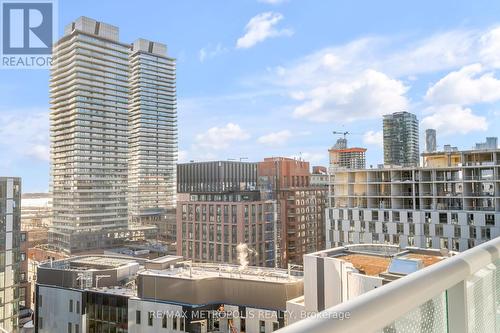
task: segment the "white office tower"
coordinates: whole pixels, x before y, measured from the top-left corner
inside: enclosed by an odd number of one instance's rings
[[[105,247],[103,234],[118,228],[127,228],[127,168],[129,72],[129,56],[130,46],[119,42],[117,27],[95,21],[89,18],[81,17],[66,27],[64,35],[53,48],[53,64],[50,88],[51,104],[51,162],[53,205],[53,225],[49,234],[49,243],[66,252]]]
[[[167,47],[163,44],[142,39],[138,39],[133,44],[130,59],[130,89],[129,134],[129,220],[133,223],[151,223],[160,224],[160,220],[164,220],[169,210],[173,210],[176,205],[176,173],[177,151],[177,126],[175,72],[175,60],[167,56]],[[175,213],[171,216],[175,220]]]

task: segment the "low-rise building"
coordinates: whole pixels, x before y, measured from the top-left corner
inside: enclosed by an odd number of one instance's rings
[[[444,260],[455,253],[451,252],[442,252],[438,250],[416,248],[412,247],[402,248],[393,245],[375,244],[365,244],[361,245],[350,245],[304,255],[304,295],[287,302],[287,325],[313,315],[328,308],[355,298],[360,295],[389,283],[397,279]]]
[[[182,257],[170,256],[150,260],[116,256],[81,256],[42,264],[38,268],[36,321],[36,328],[38,333],[102,332],[104,328],[116,333],[133,332],[243,332],[268,333],[283,327],[287,301],[303,294],[303,282],[301,273],[279,269],[231,265],[201,264],[182,261]]]

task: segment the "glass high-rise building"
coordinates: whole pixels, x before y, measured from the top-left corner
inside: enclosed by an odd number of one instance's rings
[[[426,129],[425,134],[425,151],[428,152],[435,152],[437,148],[436,134],[436,130],[434,129]]]
[[[0,220],[2,223],[2,228],[0,232],[0,242],[1,246],[0,251],[0,327],[9,332],[17,331],[17,327],[19,310],[19,276],[20,254],[20,225],[21,209],[20,205],[21,201],[21,179],[16,177],[0,177]]]
[[[397,112],[392,114],[384,115],[383,120],[383,136],[384,158],[384,164],[390,165],[409,166],[417,166],[419,163],[419,130],[418,121],[416,115],[408,112]]]
[[[175,196],[175,164],[177,153],[175,90],[175,61],[166,56],[166,46],[141,39],[130,45],[119,41],[119,28],[85,17],[81,17],[66,26],[64,36],[54,45],[51,84],[51,168],[53,204],[53,225],[49,234],[49,242],[54,246],[68,253],[111,246],[116,243],[113,236],[118,231],[126,231],[130,223],[136,223],[134,217],[145,211],[174,206]]]
[[[176,182],[177,136],[176,87],[175,83],[176,75],[175,60],[167,56],[167,47],[163,44],[142,39],[138,39],[133,44],[130,59],[130,100],[129,123],[129,187],[128,198],[130,220],[135,223],[153,222],[164,219],[167,213],[176,207]]]

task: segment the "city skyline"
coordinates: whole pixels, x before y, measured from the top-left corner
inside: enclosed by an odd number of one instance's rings
[[[84,15],[121,27],[121,40],[132,41],[138,36],[167,43],[169,55],[177,59],[178,74],[179,152],[180,162],[246,157],[256,162],[266,156],[296,156],[320,165],[328,165],[328,150],[337,139],[331,130],[346,130],[357,134],[348,137],[349,145],[367,147],[367,166],[382,163],[381,135],[383,114],[406,110],[418,115],[420,131],[420,153],[424,150],[424,134],[426,128],[436,128],[438,148],[447,143],[465,149],[494,135],[500,121],[498,106],[500,82],[497,78],[500,31],[494,15],[496,4],[455,4],[449,13],[449,3],[433,4],[432,15],[425,10],[427,6],[395,3],[379,8],[369,3],[363,4],[370,16],[357,12],[352,4],[342,5],[319,1],[307,7],[296,1],[247,1],[231,4],[216,1],[206,4],[200,2],[163,4],[151,2],[151,7],[109,2],[97,6],[61,2],[59,8],[59,37],[64,26],[78,17]],[[47,191],[49,182],[48,155],[48,71],[3,70],[0,83],[3,87],[0,117],[5,125],[0,131],[1,147],[6,157],[0,162],[0,174],[22,176],[25,192]],[[141,14],[132,25],[127,20],[132,11]],[[468,94],[460,93],[465,85]],[[430,15],[437,20],[424,19]]]

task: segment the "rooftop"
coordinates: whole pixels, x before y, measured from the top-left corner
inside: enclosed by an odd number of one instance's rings
[[[394,256],[383,256],[352,253],[354,254],[344,253],[334,257],[349,262],[361,273],[372,276],[377,276],[380,274],[388,271],[393,258],[407,259],[421,261],[424,267],[426,267],[441,261],[446,257],[414,253],[398,254]]]
[[[344,247],[339,247],[308,254],[310,256],[328,257],[333,258],[351,263],[355,269],[359,271],[359,273],[372,276],[378,276],[385,273],[404,275],[404,271],[409,267],[401,267],[414,263],[416,269],[423,268],[437,263],[447,258],[447,256],[455,255],[455,251],[444,255],[441,251],[433,249],[424,249],[413,247],[409,247],[402,249],[395,245],[377,244],[359,244],[355,245],[348,245]],[[401,270],[400,272],[393,271],[394,269]],[[398,260],[397,264],[394,260]]]
[[[221,277],[232,279],[236,279],[258,281],[276,282],[283,283],[302,279],[302,272],[294,271],[290,272],[284,269],[249,266],[242,268],[242,266],[222,264],[203,264],[197,263],[186,262],[178,266],[160,270],[150,269],[146,269],[139,274],[146,275],[164,277],[172,277],[184,279],[199,280],[208,278]]]

